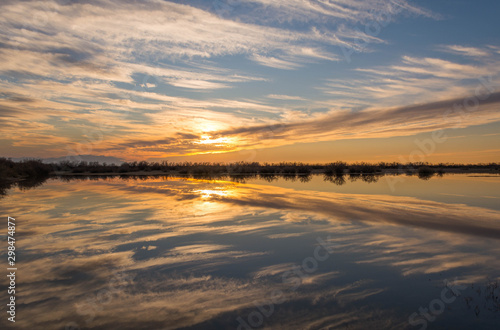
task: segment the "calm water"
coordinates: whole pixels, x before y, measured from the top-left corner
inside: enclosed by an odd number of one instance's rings
[[[397,177],[402,182],[388,182],[396,177],[382,177],[377,182],[349,181],[342,185],[324,181],[322,176],[314,176],[307,182],[280,179],[270,182],[258,178],[242,182],[167,178],[121,179],[62,181],[53,178],[38,188],[22,191],[12,188],[0,202],[3,216],[17,218],[17,313],[15,329],[171,329],[178,328],[201,329],[425,329],[498,329],[500,325],[500,288],[496,287],[500,274],[500,176],[449,175],[424,181],[414,177]],[[0,296],[2,300],[0,327],[9,327],[6,314],[7,291],[2,288]],[[6,244],[2,243],[2,260],[6,260]],[[1,283],[4,288],[8,285],[3,274]]]

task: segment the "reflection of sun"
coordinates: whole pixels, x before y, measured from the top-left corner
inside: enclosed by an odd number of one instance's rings
[[[217,190],[206,189],[202,190],[197,190],[193,192],[199,193],[202,198],[207,199],[205,198],[218,197],[224,197],[229,195],[229,191],[225,190]]]

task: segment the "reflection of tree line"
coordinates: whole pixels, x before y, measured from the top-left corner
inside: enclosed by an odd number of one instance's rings
[[[8,190],[16,187],[23,191],[38,187],[44,184],[44,182],[50,177],[49,176],[45,177],[40,177],[30,178],[22,180],[17,181],[9,180],[0,180],[0,198],[6,195]]]
[[[207,162],[195,163],[188,162],[178,163],[164,161],[160,162],[125,162],[119,165],[85,161],[77,162],[65,162],[46,164],[39,160],[26,160],[17,162],[4,158],[0,158],[0,195],[5,195],[7,189],[17,186],[21,189],[27,189],[35,187],[41,184],[50,176],[58,175],[65,176],[78,175],[82,176],[93,175],[102,177],[106,175],[125,177],[130,177],[139,173],[146,176],[150,173],[156,175],[162,173],[169,176],[183,176],[204,179],[216,178],[221,179],[228,178],[234,181],[243,182],[250,179],[259,177],[270,182],[280,178],[291,181],[307,182],[311,180],[311,174],[318,174],[323,173],[326,181],[341,185],[346,183],[345,175],[352,182],[359,180],[369,183],[377,182],[380,176],[386,173],[398,175],[402,174],[415,175],[426,180],[437,174],[441,175],[445,172],[459,171],[499,173],[500,165],[495,163],[466,165],[462,164],[441,164],[413,163],[403,164],[395,162],[391,163],[382,162],[375,164],[363,162],[353,163],[337,162],[325,164],[308,164],[293,162],[269,163],[248,162],[224,163],[211,163]]]
[[[0,158],[0,196],[5,195],[8,189],[12,188],[17,186],[20,190],[25,190],[37,187],[43,184],[53,170],[52,165],[43,163],[39,160],[27,160],[20,162],[13,162],[12,160],[4,158]]]
[[[103,174],[101,175],[50,175],[31,177],[25,178],[21,180],[0,180],[0,196],[4,196],[9,189],[17,187],[21,190],[28,190],[42,185],[48,178],[53,177],[65,182],[76,181],[95,181],[111,179],[117,177],[124,180],[138,180],[145,181],[152,177],[162,178],[166,180],[170,177],[179,177],[179,175],[158,174],[144,175],[135,175],[131,174],[123,175],[110,175]],[[272,182],[281,179],[292,182],[300,181],[304,183],[309,182],[312,178],[312,174],[303,175],[293,174],[185,174],[180,177],[209,180],[230,180],[235,182],[244,183],[250,180],[259,178],[268,182]],[[339,185],[344,185],[347,181],[352,182],[359,180],[368,183],[376,183],[383,174],[349,174],[347,175],[324,175],[324,180]]]
[[[346,183],[346,176],[350,182],[355,182],[359,180],[368,183],[373,183],[378,182],[379,178],[385,174],[379,173],[373,174],[353,173],[348,174],[325,174],[324,179],[326,181],[331,182],[337,185],[342,185]],[[431,171],[426,170],[425,168],[421,168],[416,174],[420,179],[424,180],[428,180],[435,175],[442,176],[443,174],[442,172],[438,172],[438,173]],[[413,173],[407,173],[407,175],[413,175]]]
[[[367,183],[374,183],[378,181],[381,175],[382,174],[351,174],[347,175],[341,174],[343,175],[325,175],[324,178],[325,181],[331,182],[337,185],[343,185],[347,182],[346,177],[350,182],[354,182],[360,180]]]

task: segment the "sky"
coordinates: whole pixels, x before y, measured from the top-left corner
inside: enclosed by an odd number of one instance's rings
[[[232,162],[237,161],[277,162],[281,161],[320,162],[337,161],[500,162],[500,30],[498,1],[434,0],[227,0],[131,1],[85,0],[32,1],[5,0],[0,3],[0,157],[71,157],[75,155],[98,155],[116,157],[123,160]]]

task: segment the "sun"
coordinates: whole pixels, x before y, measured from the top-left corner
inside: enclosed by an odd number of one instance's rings
[[[200,141],[194,142],[197,144],[210,144],[216,146],[225,146],[229,144],[230,143],[230,139],[226,137],[221,137],[213,139],[212,136],[208,135],[202,135]]]

